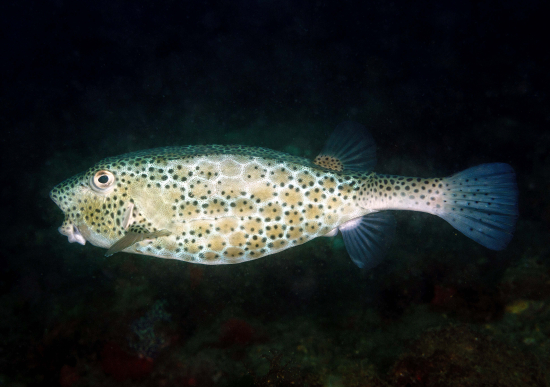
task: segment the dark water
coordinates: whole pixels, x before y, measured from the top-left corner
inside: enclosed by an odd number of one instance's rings
[[[0,386],[465,386],[547,386],[550,380],[546,367],[550,359],[549,164],[549,39],[547,17],[540,1],[411,2],[297,1],[78,1],[8,1],[0,5],[2,166],[2,249],[0,287]],[[256,145],[314,158],[333,128],[343,120],[354,120],[368,127],[378,144],[378,172],[412,176],[445,176],[483,162],[507,162],[516,169],[520,196],[520,217],[514,239],[504,252],[492,252],[459,234],[439,218],[423,214],[400,212],[395,242],[384,264],[363,273],[348,258],[340,237],[318,239],[276,255],[240,265],[210,267],[126,254],[105,258],[103,249],[70,243],[56,231],[64,216],[48,197],[49,189],[104,157],[157,146],[212,143]]]

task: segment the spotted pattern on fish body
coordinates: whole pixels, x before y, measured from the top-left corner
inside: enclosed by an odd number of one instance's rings
[[[385,253],[393,227],[392,219],[380,211],[392,209],[422,211],[441,216],[470,237],[477,240],[452,222],[465,222],[459,214],[464,211],[464,204],[456,196],[464,176],[456,175],[456,180],[412,178],[376,174],[366,169],[374,164],[374,147],[370,138],[357,133],[358,124],[342,124],[338,138],[348,139],[324,150],[314,161],[263,148],[222,145],[170,147],[141,151],[102,160],[87,171],[71,178],[52,189],[50,196],[65,214],[65,221],[58,231],[68,237],[70,242],[89,243],[108,249],[106,256],[122,251],[205,264],[222,264],[237,263],[266,256],[306,242],[317,237],[342,231],[347,249],[355,263],[360,267],[369,266]],[[517,215],[517,194],[513,191],[515,181],[497,182],[503,189],[487,199],[485,195],[494,191],[494,184],[486,176],[465,174],[481,181],[481,187],[473,193],[470,183],[463,198],[469,201],[467,211],[474,207],[487,208],[494,203],[493,224],[484,218],[484,226],[499,230],[495,238],[500,244],[488,247],[493,248],[508,243]],[[483,235],[478,242],[487,245]],[[493,175],[501,173],[489,168]],[[470,234],[481,231],[473,228]],[[479,202],[471,203],[478,196]]]
[[[168,229],[170,235],[130,246],[127,251],[203,263],[234,263],[265,256],[325,234],[341,223],[365,213],[352,200],[361,175],[337,173],[317,167],[307,160],[265,149],[228,146],[163,148],[107,159],[97,164],[84,174],[67,181],[53,190],[51,196],[68,215],[64,229],[71,223],[85,229],[86,239],[100,247],[109,247],[125,234],[123,219],[129,204],[133,204],[133,222],[151,232]],[[93,180],[99,171],[110,171],[115,181],[108,194],[88,192],[88,182]],[[80,194],[66,194],[74,191]]]

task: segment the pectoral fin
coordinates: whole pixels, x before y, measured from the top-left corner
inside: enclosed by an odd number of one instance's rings
[[[140,226],[131,226],[122,238],[115,242],[107,251],[105,255],[107,257],[119,252],[136,243],[148,239],[153,239],[164,236],[167,236],[171,234],[171,232],[167,230],[159,230],[154,232],[150,232],[146,229]]]

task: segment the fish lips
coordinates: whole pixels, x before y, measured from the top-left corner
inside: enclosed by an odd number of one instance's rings
[[[86,241],[85,237],[84,237],[77,226],[71,223],[67,223],[57,229],[63,235],[67,236],[70,243],[74,243],[74,242],[78,243],[82,245],[85,245]]]

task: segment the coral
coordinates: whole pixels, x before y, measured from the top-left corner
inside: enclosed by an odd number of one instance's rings
[[[533,356],[516,349],[497,342],[486,336],[476,333],[465,327],[450,327],[445,329],[429,331],[422,336],[413,346],[414,350],[402,356],[396,363],[388,375],[387,381],[393,386],[418,386],[435,387],[452,386],[470,387],[485,386],[502,387],[525,386],[547,386],[544,369]]]
[[[241,346],[245,346],[251,343],[254,338],[255,332],[252,326],[244,320],[235,318],[231,318],[226,321],[222,326],[219,338],[219,343],[221,347],[229,347],[234,345]]]
[[[504,306],[502,298],[498,293],[491,289],[479,286],[444,286],[435,284],[433,291],[434,295],[430,303],[433,310],[450,315],[466,322],[488,322],[497,320],[502,317],[504,310]]]
[[[153,361],[150,359],[136,357],[129,354],[124,351],[115,343],[105,343],[101,352],[101,367],[105,374],[112,376],[117,381],[121,382],[129,379],[134,380],[142,379],[149,375],[153,368]]]
[[[70,387],[72,386],[80,380],[80,376],[77,368],[66,364],[64,365],[63,365],[60,371],[59,385],[62,387]]]
[[[157,356],[158,352],[164,347],[168,345],[168,340],[165,335],[155,330],[155,325],[160,322],[165,321],[169,321],[171,317],[170,313],[166,312],[165,307],[166,301],[157,301],[144,316],[134,321],[131,325],[131,329],[137,338],[130,341],[130,347],[136,351],[139,355],[141,357],[152,359]]]
[[[270,362],[269,369],[266,375],[259,377],[252,371],[248,370],[249,374],[253,377],[255,387],[286,387],[288,386],[319,387],[323,384],[313,375],[308,374],[304,372],[299,368],[290,366],[291,361],[284,364],[281,363],[282,353],[273,352],[272,356],[263,355],[264,358]]]

